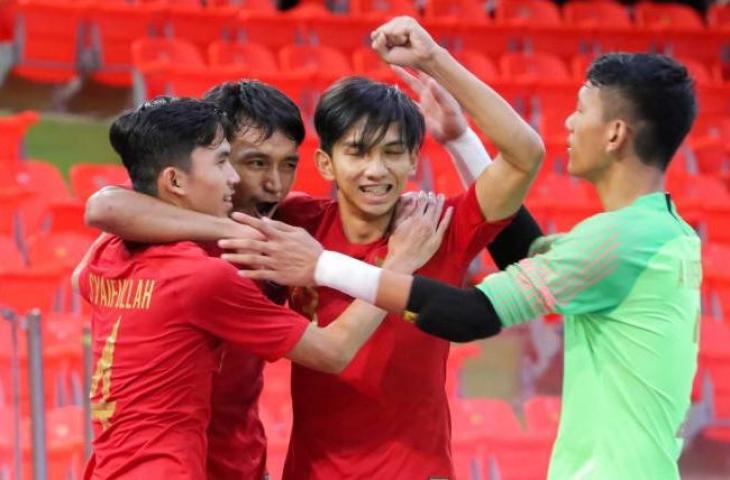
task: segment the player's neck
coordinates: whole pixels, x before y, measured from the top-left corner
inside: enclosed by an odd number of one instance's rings
[[[393,214],[393,210],[379,217],[374,217],[365,215],[354,205],[342,198],[338,198],[338,207],[345,236],[350,243],[357,244],[367,244],[378,240],[384,237],[389,227]]]
[[[600,178],[593,182],[605,211],[611,211],[626,207],[631,204],[639,197],[652,193],[664,191],[664,174],[656,168],[647,165],[635,159],[607,169]]]

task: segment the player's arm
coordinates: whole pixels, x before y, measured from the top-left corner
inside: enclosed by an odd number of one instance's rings
[[[544,154],[544,147],[539,136],[511,107],[502,97],[459,64],[446,50],[439,46],[415,20],[407,17],[399,17],[378,28],[373,34],[373,47],[387,63],[413,67],[425,72],[445,87],[472,116],[481,130],[494,144],[499,152],[492,164],[481,173],[476,182],[477,197],[486,221],[494,222],[511,216],[516,213],[523,202],[528,189],[538,170]]]
[[[177,207],[153,197],[122,187],[108,186],[98,191],[87,200],[85,218],[87,225],[118,236],[127,240],[144,243],[163,243],[187,240],[198,241],[215,241],[222,238],[256,235],[253,231],[228,218],[221,218]]]
[[[361,300],[355,300],[337,319],[323,328],[311,322],[300,339],[286,355],[292,361],[314,369],[334,373],[342,371],[383,320],[385,312]],[[442,216],[444,205],[444,197],[434,198],[421,195],[410,211],[402,214],[404,218],[390,236],[387,255],[383,266],[394,271],[411,273],[421,267],[438,250],[451,217],[451,208]],[[272,247],[268,255],[273,258],[279,257],[279,249],[298,252],[298,258],[288,257],[289,269],[306,275],[307,265],[313,268],[312,260],[320,255],[322,248],[305,230],[270,220],[259,221],[271,236],[280,241],[268,243],[252,240],[225,240],[220,242],[221,247],[241,249],[248,243]],[[232,253],[223,255],[224,259],[266,269],[266,260],[258,257],[254,263],[239,254]]]
[[[418,106],[423,115],[428,133],[447,150],[465,188],[469,187],[481,174],[487,166],[491,163],[491,159],[483,144],[474,131],[469,127],[465,116],[461,107],[454,97],[432,78],[423,72],[418,72],[414,75],[399,66],[391,65],[392,70],[416,93]]]
[[[335,252],[325,251],[315,260],[308,260],[313,266],[305,273],[288,270],[284,267],[295,252],[278,253],[276,261],[269,259],[267,269],[243,272],[247,277],[273,280],[285,284],[308,282],[335,289],[393,312],[409,311],[417,314],[416,325],[425,332],[453,341],[468,341],[496,334],[501,328],[527,321],[547,313],[575,314],[608,310],[615,307],[633,285],[626,278],[635,277],[641,267],[628,255],[616,222],[592,219],[586,222],[569,234],[553,241],[548,251],[509,266],[505,271],[489,276],[475,288],[461,289],[419,276],[406,275],[372,266]],[[250,254],[249,260],[257,262],[258,254]]]
[[[423,72],[418,72],[414,75],[399,66],[391,66],[394,71],[417,95],[419,108],[423,114],[428,132],[436,140],[446,148],[465,188],[475,182],[492,161],[482,142],[474,131],[470,129],[461,107],[454,97],[432,78]],[[531,243],[543,234],[539,226],[527,209],[523,206],[518,211],[511,223],[503,229],[488,246],[488,250],[496,265],[502,270],[512,263],[527,257]]]

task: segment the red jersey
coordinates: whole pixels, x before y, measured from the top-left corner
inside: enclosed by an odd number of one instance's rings
[[[220,367],[223,340],[234,343],[267,360],[275,360],[286,354],[298,342],[308,325],[306,319],[268,300],[254,283],[238,276],[235,267],[208,254],[200,245],[190,242],[151,246],[131,250],[117,237],[109,237],[96,248],[80,277],[81,294],[93,306],[92,325],[93,358],[96,365],[91,387],[92,419],[94,430],[93,453],[84,478],[112,479],[126,478],[206,479],[206,431],[210,415],[212,376]]]
[[[389,315],[341,375],[336,376],[322,373],[297,365],[292,365],[293,428],[284,474],[285,480],[405,479],[453,478],[450,449],[450,416],[445,388],[446,361],[449,351],[449,342],[426,334],[394,315]],[[440,249],[418,273],[461,287],[470,261],[510,222],[485,223],[473,187],[467,192],[446,202],[454,208],[454,215]],[[351,244],[345,236],[337,202],[302,196],[290,198],[282,207],[280,213],[285,222],[304,227],[319,240],[326,249],[337,251],[372,264],[380,264],[387,254],[387,237],[365,245]],[[326,288],[309,289],[293,288],[290,295],[290,305],[322,326],[334,321],[354,300],[338,291]]]
[[[220,370],[215,374],[213,380],[211,405],[212,409],[207,435],[208,439],[207,472],[209,480],[241,480],[245,479],[262,480],[266,471],[266,453],[267,441],[263,425],[259,417],[258,404],[263,385],[263,361],[246,349],[232,344],[225,344]],[[280,287],[264,283],[259,285],[268,298],[275,303],[284,304],[286,300],[286,292]]]

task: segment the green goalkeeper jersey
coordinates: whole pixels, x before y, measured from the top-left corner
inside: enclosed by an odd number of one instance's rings
[[[668,195],[654,193],[640,197],[628,207],[595,215],[580,223],[569,233],[554,240],[546,252],[526,259],[502,272],[488,277],[478,286],[491,300],[503,324],[509,326],[550,312],[564,314],[565,344],[562,410],[558,435],[553,450],[549,472],[550,479],[665,480],[679,478],[677,460],[682,448],[681,428],[690,403],[690,392],[696,365],[700,311],[701,251],[699,238],[678,214]]]

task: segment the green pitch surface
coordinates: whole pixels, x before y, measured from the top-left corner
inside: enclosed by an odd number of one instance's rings
[[[108,140],[108,132],[111,121],[87,119],[75,116],[53,115],[43,115],[41,120],[30,129],[25,138],[25,151],[27,157],[47,161],[57,166],[66,177],[69,167],[76,163],[118,163],[119,159],[111,147]]]

